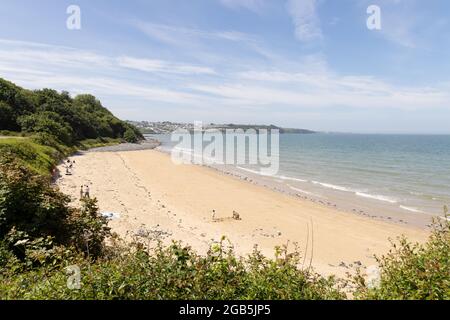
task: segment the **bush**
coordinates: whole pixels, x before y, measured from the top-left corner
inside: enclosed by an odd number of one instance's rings
[[[54,137],[60,142],[67,145],[71,145],[75,140],[73,131],[69,124],[65,122],[61,116],[56,113],[47,111],[31,115],[20,117],[18,120],[19,123],[23,132],[32,133],[44,133]]]
[[[127,128],[124,134],[124,140],[130,143],[137,143],[139,140],[138,136],[136,134],[131,128]]]
[[[93,263],[86,259],[76,261],[82,274],[80,290],[69,290],[66,285],[67,279],[64,268],[47,270],[40,268],[16,277],[5,276],[0,283],[0,297],[11,299],[139,299],[143,300],[178,299],[339,299],[346,297],[335,286],[334,279],[324,279],[307,271],[299,270],[296,265],[296,260],[288,257],[280,257],[275,260],[268,260],[256,251],[248,258],[238,259],[231,250],[225,249],[222,243],[212,247],[206,256],[198,256],[190,248],[174,242],[171,246],[164,247],[160,244],[150,251],[141,244],[135,244],[130,248],[115,249],[113,254],[106,258]],[[74,257],[70,263],[74,263]]]
[[[355,296],[361,299],[395,299],[434,300],[450,300],[450,221],[440,221],[435,221],[432,233],[427,243],[423,244],[411,243],[406,238],[400,238],[399,243],[393,243],[393,247],[388,254],[377,258],[381,272],[380,285],[373,288],[369,287],[361,274],[356,275],[357,290]]]
[[[107,218],[103,217],[99,212],[96,199],[86,199],[88,198],[82,200],[82,206],[81,210],[75,210],[69,218],[68,223],[70,227],[71,235],[70,243],[91,258],[97,258],[102,255],[104,248],[104,240],[110,235],[110,229],[107,225]]]
[[[12,228],[22,231],[26,233],[33,238],[52,236],[60,243],[64,243],[68,233],[67,225],[66,221],[72,210],[67,206],[70,201],[69,197],[54,189],[48,179],[33,172],[14,161],[4,159],[0,160],[0,239],[4,238]]]

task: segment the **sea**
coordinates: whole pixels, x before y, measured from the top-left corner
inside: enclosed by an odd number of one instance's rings
[[[257,167],[248,165],[235,165],[232,172],[239,172],[240,176],[270,187],[321,203],[368,216],[421,225],[427,225],[433,217],[444,218],[444,205],[450,205],[450,135],[407,135],[319,133],[315,134],[281,134],[279,148],[279,172],[272,176],[260,175]],[[157,139],[162,143],[161,150],[168,152],[176,145],[169,135],[149,135],[148,137]]]

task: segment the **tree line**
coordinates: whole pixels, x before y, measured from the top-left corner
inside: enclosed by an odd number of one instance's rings
[[[19,132],[27,134],[37,134],[44,138],[43,141],[52,141],[69,146],[75,145],[80,141],[88,139],[107,138],[122,139],[133,144],[144,138],[137,128],[115,117],[109,110],[105,108],[97,98],[88,94],[82,94],[72,98],[67,91],[59,92],[51,89],[31,90],[24,89],[4,79],[0,79],[0,131],[6,131]]]

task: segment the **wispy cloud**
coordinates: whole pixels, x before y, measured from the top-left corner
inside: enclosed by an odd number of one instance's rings
[[[415,29],[418,22],[417,15],[418,10],[410,10],[410,7],[415,7],[415,0],[410,0],[407,5],[404,1],[397,0],[393,2],[385,1],[381,3],[382,22],[381,35],[385,37],[389,41],[397,45],[409,48],[413,48],[417,47],[417,42]]]
[[[375,33],[395,45],[400,47],[412,49],[428,49],[432,43],[426,44],[427,39],[444,31],[445,26],[442,19],[433,20],[423,8],[423,1],[413,0],[378,0],[378,4],[381,10],[381,30]],[[373,0],[365,0],[362,2],[357,3],[364,7],[373,4]]]
[[[317,61],[310,59],[311,65],[303,65],[301,70],[297,72],[282,70],[251,70],[239,73],[233,81],[216,85],[193,85],[192,89],[229,100],[248,105],[283,105],[298,108],[318,108],[339,107],[363,109],[383,108],[387,109],[412,110],[435,108],[450,108],[450,93],[448,84],[438,84],[426,87],[415,87],[395,85],[372,76],[358,75],[339,75],[327,68],[325,63],[317,65]]]
[[[170,25],[151,23],[140,21],[134,21],[132,24],[137,28],[148,36],[154,39],[167,44],[179,46],[190,43],[194,40],[198,39],[219,40],[223,40],[239,42],[244,41],[255,41],[255,38],[250,35],[236,31],[206,31],[201,29],[181,27]]]
[[[146,72],[165,73],[182,74],[186,75],[207,74],[211,75],[216,74],[213,68],[175,63],[154,59],[144,59],[124,56],[118,58],[117,61],[118,65],[122,67]]]
[[[28,88],[35,89],[49,87],[61,90],[66,90],[74,94],[85,92],[106,96],[136,97],[144,100],[178,104],[185,103],[193,104],[202,101],[202,97],[168,86],[163,87],[155,83],[154,74],[171,74],[182,75],[215,74],[214,70],[207,67],[171,62],[161,60],[143,59],[125,56],[119,57],[110,57],[79,49],[22,42],[0,40],[0,77],[4,77]],[[126,71],[130,69],[142,71],[150,73],[149,77],[139,82],[134,81],[135,77]]]
[[[242,52],[242,49],[246,49],[264,58],[273,59],[276,55],[264,45],[262,40],[258,37],[254,35],[234,30],[222,30],[214,31],[195,28],[189,28],[163,24],[158,24],[141,21],[133,21],[131,24],[150,38],[171,47],[179,49],[192,56],[201,56],[211,58],[217,61],[224,60],[223,51],[215,48],[223,48],[223,46]]]
[[[323,37],[322,31],[320,25],[320,20],[317,13],[318,0],[288,0],[287,5],[287,9],[292,19],[293,23],[295,27],[295,35],[298,40],[303,41],[310,41],[320,39]]]
[[[223,113],[231,113],[244,109],[267,113],[267,118],[281,106],[290,114],[307,110],[337,107],[364,110],[380,108],[402,110],[429,110],[429,108],[450,108],[450,87],[448,83],[431,85],[427,87],[402,86],[368,75],[342,75],[335,72],[329,67],[323,55],[312,55],[299,58],[298,64],[289,69],[273,65],[269,68],[262,64],[257,67],[234,65],[228,72],[210,67],[157,59],[126,56],[112,57],[73,48],[40,45],[20,42],[7,42],[0,40],[0,76],[32,89],[50,87],[60,90],[67,90],[74,94],[85,92],[93,93],[101,98],[117,97],[123,101],[133,101],[148,102],[159,107],[168,104],[181,108],[189,107],[197,111],[204,110],[205,114],[216,114],[217,110]]]
[[[157,59],[140,58],[127,56],[111,57],[84,50],[59,46],[51,46],[32,43],[20,42],[16,42],[0,39],[0,67],[3,70],[24,70],[34,73],[42,73],[42,71],[29,71],[32,69],[24,69],[19,67],[24,64],[34,66],[45,64],[49,70],[62,68],[67,69],[71,68],[78,69],[102,69],[125,68],[154,73],[168,73],[184,75],[211,74],[215,74],[214,69],[209,67]]]
[[[257,13],[261,13],[262,10],[265,5],[266,0],[220,0],[221,3],[225,6],[229,8],[235,9],[239,9],[243,8]]]

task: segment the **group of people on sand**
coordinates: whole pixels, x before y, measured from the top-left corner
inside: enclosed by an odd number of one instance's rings
[[[88,198],[87,199],[91,198],[90,197],[90,188],[87,184],[85,185],[81,185],[80,190],[80,200]],[[64,161],[64,166],[66,170],[66,175],[72,175],[72,170],[76,162],[69,159],[66,161]]]
[[[80,199],[85,199],[85,198],[89,199],[90,197],[90,189],[88,185],[82,185],[80,188]]]
[[[75,163],[75,161],[71,161],[69,158],[66,163],[65,161],[66,176],[67,175],[72,175],[72,170]]]
[[[235,211],[233,211],[233,214],[231,218],[238,221],[242,220],[242,219],[239,213]],[[213,221],[215,222],[217,221],[224,220],[223,218],[221,219],[217,219],[216,216],[216,211],[214,210],[212,210],[212,216],[211,216]]]

